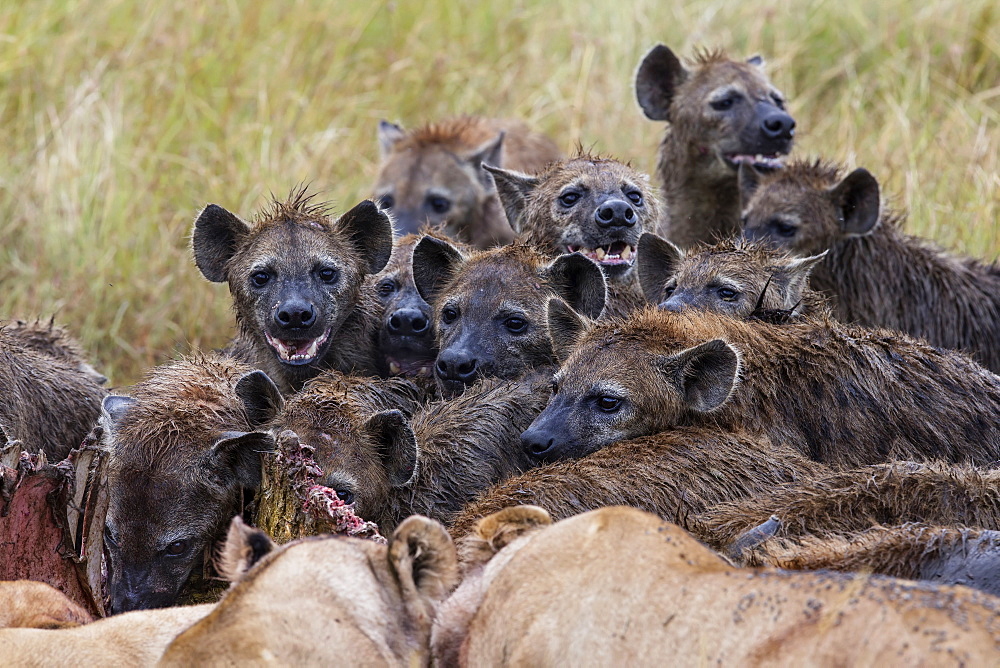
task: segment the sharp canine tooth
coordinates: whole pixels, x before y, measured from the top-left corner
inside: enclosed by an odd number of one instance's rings
[[[622,251],[620,255],[623,260],[629,260],[632,255],[632,246],[626,246],[624,250]]]
[[[391,374],[397,374],[401,372],[401,367],[396,361],[391,361],[389,364],[389,369]]]
[[[597,247],[599,248],[595,249],[595,254],[599,262],[605,258],[606,254],[606,253],[603,248]]]

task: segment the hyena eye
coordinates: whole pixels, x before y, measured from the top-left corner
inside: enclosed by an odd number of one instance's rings
[[[731,96],[713,101],[709,104],[715,111],[724,111],[732,108],[738,99],[736,96]]]
[[[441,316],[442,320],[445,324],[451,324],[458,318],[459,312],[454,308],[449,307],[442,310]]]
[[[391,279],[386,279],[378,284],[377,289],[378,294],[383,297],[388,297],[396,291],[396,283]]]
[[[427,201],[432,211],[438,214],[445,214],[451,207],[451,202],[446,198],[438,196],[429,196]]]
[[[738,292],[730,288],[723,287],[718,289],[717,293],[722,300],[730,302],[735,301],[739,294]]]
[[[350,505],[355,499],[355,494],[348,490],[341,490],[337,489],[339,490],[335,490],[337,497],[346,505]]]
[[[269,273],[265,271],[259,271],[252,274],[251,278],[251,282],[257,287],[262,287],[266,285],[270,279]]]
[[[383,194],[378,200],[381,208],[386,209],[390,209],[394,207],[395,202],[393,196],[389,194]]]
[[[171,556],[179,556],[187,551],[188,543],[184,540],[179,540],[168,545],[165,550],[166,555]]]
[[[559,201],[563,206],[568,207],[572,206],[581,199],[581,195],[578,193],[573,191],[569,191],[559,196]]]
[[[665,300],[666,299],[672,296],[676,289],[676,285],[669,285],[664,288],[663,296]]]
[[[596,406],[601,412],[611,413],[617,412],[621,408],[622,402],[622,398],[611,396],[602,396],[596,398]]]
[[[789,238],[795,235],[797,231],[796,227],[779,220],[773,218],[768,224],[775,232],[779,236]]]
[[[504,326],[511,332],[517,334],[523,333],[528,328],[528,323],[524,318],[513,316],[508,318],[504,322]]]
[[[643,203],[643,198],[641,194],[637,191],[632,191],[627,194],[628,199],[636,206],[641,206]]]
[[[335,269],[327,267],[323,267],[317,272],[319,277],[323,282],[328,283],[332,283],[336,279],[337,273]]]
[[[779,109],[784,110],[785,108],[785,100],[777,95],[771,95],[772,99],[774,103]]]

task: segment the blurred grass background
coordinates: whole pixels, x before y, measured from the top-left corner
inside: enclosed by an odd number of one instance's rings
[[[204,3],[181,0],[30,0],[5,5],[0,18],[0,318],[57,315],[77,336],[116,386],[136,381],[143,369],[194,347],[221,347],[233,331],[227,288],[203,280],[190,258],[188,238],[194,215],[209,201],[246,216],[299,182],[307,182],[345,210],[367,194],[377,168],[376,122],[382,117],[409,126],[460,113],[522,117],[570,151],[578,143],[652,172],[663,126],[644,119],[634,100],[633,73],[643,53],[658,41],[689,57],[696,46],[723,47],[736,57],[761,53],[798,122],[797,156],[823,156],[873,170],[896,205],[910,210],[909,228],[955,250],[994,260],[1000,250],[1000,12],[994,0],[947,0],[922,5],[906,0],[730,3],[719,0],[591,2],[538,0],[490,3],[309,1]]]

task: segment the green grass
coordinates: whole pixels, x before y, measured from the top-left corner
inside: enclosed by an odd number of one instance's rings
[[[193,346],[220,347],[233,331],[227,289],[204,281],[190,259],[188,235],[194,215],[209,201],[248,216],[274,194],[306,181],[345,209],[367,194],[377,166],[376,123],[381,117],[411,125],[458,113],[522,117],[570,150],[578,143],[652,171],[662,127],[643,118],[634,100],[632,77],[641,55],[658,40],[687,56],[698,46],[722,46],[737,56],[763,53],[799,124],[798,156],[820,155],[873,170],[897,205],[911,210],[909,228],[956,250],[991,259],[1000,251],[1000,15],[994,0],[950,0],[921,6],[905,0],[738,3],[698,0],[683,3],[542,1],[475,3],[239,2],[39,0],[10,4],[0,16],[0,189],[0,317],[53,314],[75,332],[115,384],[132,383],[147,368]]]

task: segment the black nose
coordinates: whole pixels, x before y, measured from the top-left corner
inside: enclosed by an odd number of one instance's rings
[[[658,304],[657,309],[675,313],[683,311],[686,306],[678,300],[668,299]]]
[[[390,333],[394,335],[419,335],[426,334],[429,330],[429,320],[419,309],[413,308],[401,308],[392,313],[387,322],[387,328]]]
[[[762,119],[761,128],[765,136],[771,139],[780,140],[788,140],[794,137],[795,120],[789,114],[779,111],[766,116]]]
[[[279,305],[274,315],[275,320],[278,325],[284,328],[296,328],[303,329],[312,326],[315,321],[315,312],[311,303],[300,300],[287,300]]]
[[[550,430],[545,429],[537,426],[530,427],[521,434],[521,438],[523,450],[530,456],[539,459],[547,459],[549,455],[554,452],[555,439]]]
[[[443,381],[459,381],[467,385],[473,381],[476,375],[478,359],[473,358],[464,351],[447,350],[440,353],[436,364],[436,373]]]
[[[620,226],[632,226],[636,224],[637,217],[632,207],[624,200],[608,200],[598,207],[595,213],[595,220],[600,227]]]

